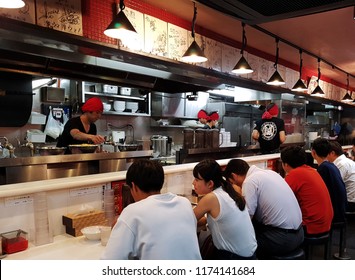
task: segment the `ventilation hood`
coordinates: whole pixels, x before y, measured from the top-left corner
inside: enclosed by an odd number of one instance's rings
[[[237,86],[276,93],[284,92],[286,90],[266,85],[262,83],[233,75],[161,57],[140,53],[136,53],[116,48],[110,45],[88,39],[81,36],[74,35],[11,19],[4,17],[0,17],[0,71],[18,72],[35,76],[51,76],[86,81],[99,82],[160,92],[175,93],[205,91],[212,89],[222,89],[227,85]]]
[[[147,54],[139,54],[114,48],[105,44],[82,37],[6,18],[0,16],[0,70],[25,73],[33,75],[51,76],[88,81],[102,82],[124,86],[172,93],[177,92],[201,91],[222,87],[224,77],[216,75],[215,71],[163,58],[157,58]]]

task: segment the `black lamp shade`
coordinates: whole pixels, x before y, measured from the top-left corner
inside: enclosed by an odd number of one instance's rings
[[[311,94],[311,95],[316,96],[324,96],[325,94],[319,85],[317,85],[317,86],[313,91]]]
[[[243,55],[242,55],[238,62],[233,69],[232,72],[238,74],[248,74],[253,72],[253,70],[250,66],[247,61],[244,57]]]
[[[300,92],[304,92],[308,90],[306,86],[300,78],[295,84],[291,90],[293,91]]]
[[[207,58],[204,53],[198,45],[194,39],[190,46],[184,54],[181,59],[183,62],[198,63],[204,62],[207,61]]]
[[[269,85],[281,85],[285,84],[285,82],[282,78],[280,74],[279,74],[277,70],[276,70],[270,78],[267,83]]]
[[[343,102],[352,102],[353,100],[348,92],[347,92],[342,99]]]
[[[122,10],[115,16],[115,17],[111,23],[109,25],[104,32],[104,34],[110,37],[117,39],[123,39],[128,33],[135,34],[137,33],[135,29]]]

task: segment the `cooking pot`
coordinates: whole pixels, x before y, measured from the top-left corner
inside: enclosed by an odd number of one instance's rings
[[[158,156],[162,157],[167,156],[171,154],[171,141],[169,141],[169,137],[161,135],[153,135],[151,138],[153,153],[155,153],[155,154],[159,153],[159,155]]]

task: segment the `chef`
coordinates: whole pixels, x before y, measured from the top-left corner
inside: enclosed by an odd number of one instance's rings
[[[70,153],[68,146],[71,144],[83,144],[87,143],[94,144],[99,144],[104,143],[105,139],[102,135],[97,135],[97,129],[95,123],[101,116],[103,111],[103,104],[101,100],[97,97],[93,97],[88,99],[81,108],[82,114],[67,121],[62,134],[59,138],[57,143],[57,147],[67,147],[66,153]]]
[[[266,108],[261,120],[256,121],[255,126],[252,133],[252,138],[260,143],[260,150],[262,154],[266,154],[277,153],[280,151],[280,145],[286,140],[284,120],[279,118],[278,117],[279,110],[278,106],[274,103],[270,103]]]

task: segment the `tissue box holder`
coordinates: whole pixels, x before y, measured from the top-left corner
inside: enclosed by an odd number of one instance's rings
[[[83,214],[71,214],[63,215],[62,218],[63,225],[65,225],[66,229],[66,233],[76,237],[82,235],[81,230],[82,228],[90,226],[101,225],[107,225],[108,222],[103,211],[96,211],[91,213]]]

